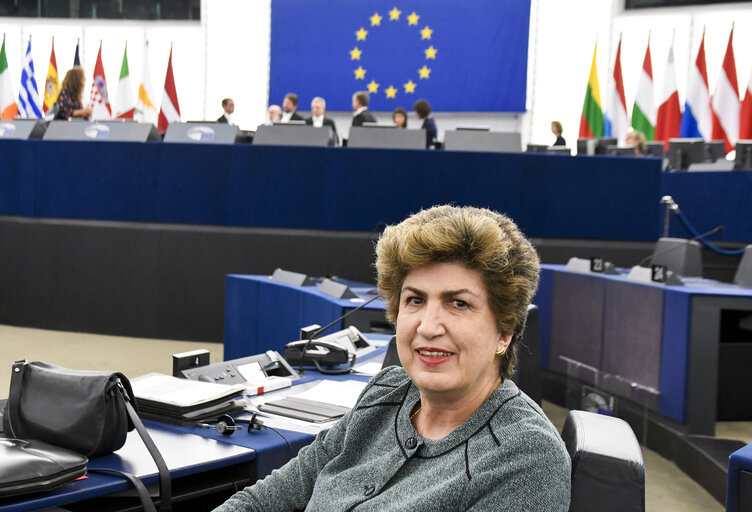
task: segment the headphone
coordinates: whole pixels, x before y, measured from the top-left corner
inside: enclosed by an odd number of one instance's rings
[[[248,424],[247,430],[249,434],[254,430],[260,430],[264,425],[256,417],[258,413],[253,413],[251,419],[234,419],[230,416],[226,414],[222,415],[215,419],[206,420],[207,422],[197,422],[196,426],[203,429],[215,429],[220,434],[224,436],[231,436],[235,431],[244,430],[244,427],[238,424]],[[208,423],[212,421],[216,421],[216,424]]]

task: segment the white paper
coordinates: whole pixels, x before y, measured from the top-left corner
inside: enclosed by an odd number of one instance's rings
[[[130,381],[135,397],[181,406],[190,406],[205,403],[228,395],[235,388],[239,396],[244,393],[246,387],[239,385],[233,386],[178,378],[158,373],[150,373]]]
[[[372,376],[376,375],[382,368],[384,362],[378,361],[370,361],[359,364],[354,367],[354,371],[359,374],[365,375]]]
[[[292,395],[297,398],[304,399],[351,408],[355,405],[359,396],[367,384],[367,382],[352,380],[339,381],[325,380],[317,382],[314,386],[300,393]]]

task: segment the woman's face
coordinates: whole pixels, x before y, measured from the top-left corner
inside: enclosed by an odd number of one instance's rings
[[[487,293],[479,272],[457,263],[437,263],[412,270],[404,280],[401,292],[396,331],[399,357],[408,374],[422,393],[427,393],[438,399],[452,402],[478,395],[488,396],[499,383],[499,357],[494,353],[509,346],[512,337],[501,335],[497,327],[497,322],[489,306]]]
[[[398,112],[393,115],[393,120],[396,125],[396,126],[401,127],[406,126],[406,117],[403,113],[399,112]]]

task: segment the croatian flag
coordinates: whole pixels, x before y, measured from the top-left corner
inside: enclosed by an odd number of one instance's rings
[[[710,100],[707,74],[705,57],[704,40],[704,31],[694,66],[689,73],[687,96],[681,122],[680,137],[687,138],[702,138],[710,141],[712,123],[711,119]]]
[[[721,72],[711,104],[712,122],[712,140],[724,140],[726,154],[733,150],[738,139],[739,127],[740,105],[736,70],[732,44],[733,34],[733,27],[732,27]]]
[[[629,124],[627,116],[626,103],[623,82],[621,61],[620,57],[621,51],[621,36],[618,45],[614,67],[611,80],[609,86],[607,110],[604,113],[604,137],[615,137],[618,143],[623,143],[625,139]]]

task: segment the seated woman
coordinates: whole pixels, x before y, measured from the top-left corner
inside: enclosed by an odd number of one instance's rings
[[[436,144],[437,134],[437,127],[435,122],[431,115],[431,105],[424,99],[420,99],[414,103],[413,109],[419,119],[423,120],[422,128],[426,130],[426,148],[430,148]]]
[[[88,119],[91,117],[92,111],[91,107],[82,108],[81,99],[85,80],[83,67],[76,66],[68,70],[61,85],[61,91],[57,101],[57,111],[54,118],[66,120],[73,117]]]
[[[407,111],[402,107],[397,107],[393,112],[392,119],[396,127],[404,129],[407,128]]]
[[[626,136],[625,141],[626,145],[634,146],[635,156],[639,156],[643,154],[644,149],[646,142],[646,138],[645,134],[640,131],[635,130],[629,132]]]
[[[237,493],[216,510],[223,511],[309,510],[428,511],[442,510],[511,511],[568,511],[570,496],[570,460],[561,438],[539,407],[512,382],[518,341],[523,330],[529,304],[538,286],[540,267],[536,251],[509,218],[486,209],[440,206],[422,211],[385,230],[377,246],[378,287],[386,305],[386,317],[396,325],[397,350],[404,368],[389,366],[370,380],[354,407],[332,428],[322,433],[294,459],[268,477]]]

